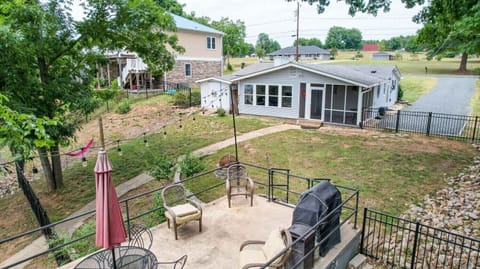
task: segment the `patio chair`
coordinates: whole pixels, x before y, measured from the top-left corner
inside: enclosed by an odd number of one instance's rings
[[[287,251],[270,264],[268,268],[283,268],[289,257],[291,250],[290,246],[292,242],[291,233],[286,229],[279,229],[277,228],[272,231],[266,241],[250,240],[243,242],[240,247],[240,268],[245,269],[253,267],[262,267],[267,262],[283,251],[287,247],[289,247]],[[262,245],[255,248],[250,245]]]
[[[127,243],[128,246],[142,247],[143,248],[150,249],[152,245],[153,240],[153,236],[152,233],[148,227],[143,224],[140,224],[137,223],[130,225],[128,233],[129,239]]]
[[[187,255],[184,255],[175,261],[169,262],[159,262],[156,264],[161,265],[173,265],[173,269],[183,269],[187,261]],[[159,267],[159,269],[162,268],[164,267]]]
[[[165,215],[167,219],[167,225],[169,229],[172,221],[175,235],[175,240],[178,240],[177,229],[180,225],[187,223],[191,221],[199,221],[199,232],[203,231],[202,230],[202,209],[200,205],[196,202],[186,197],[186,193],[185,189],[182,185],[178,184],[173,184],[168,186],[163,189],[161,194],[165,211]]]
[[[233,196],[242,195],[246,197],[244,198],[250,197],[250,206],[253,206],[254,184],[253,180],[248,176],[248,172],[245,166],[240,164],[234,164],[229,166],[227,170],[226,189],[228,203],[228,207],[231,208],[231,199]]]

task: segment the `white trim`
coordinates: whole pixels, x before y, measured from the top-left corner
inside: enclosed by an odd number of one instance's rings
[[[187,77],[192,77],[193,72],[192,68],[192,64],[188,62],[189,63],[184,63],[184,76]],[[189,74],[187,74],[187,64],[189,67]]]
[[[174,60],[179,61],[199,61],[216,62],[222,62],[222,58],[216,58],[198,57],[192,57],[182,56],[178,56],[174,58],[176,59]]]
[[[215,81],[227,84],[229,85],[233,83],[230,81],[225,80],[218,78],[214,77],[210,77],[210,78],[201,79],[194,82],[197,83],[201,83],[211,81]]]

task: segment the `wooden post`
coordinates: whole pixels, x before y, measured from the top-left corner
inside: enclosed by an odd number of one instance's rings
[[[100,138],[101,146],[105,151],[105,144],[104,137],[103,126],[102,117],[100,117],[98,122],[99,124],[99,128]]]

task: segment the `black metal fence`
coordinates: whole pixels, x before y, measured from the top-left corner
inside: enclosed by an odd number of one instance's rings
[[[480,241],[476,239],[464,236],[415,222],[403,219],[365,208],[364,213],[360,253],[378,260],[382,263],[394,268],[480,268]]]
[[[480,140],[480,118],[477,116],[471,116],[448,114],[428,112],[402,110],[392,111],[376,108],[369,108],[363,110],[360,128],[370,128],[386,130],[390,130],[396,132],[407,132],[423,134],[429,136],[446,137],[458,140],[475,143]]]
[[[302,193],[323,179],[309,178],[291,174],[289,169],[268,168],[246,163],[241,163],[249,167],[249,173],[255,181],[255,194],[264,197],[270,201],[292,208]],[[128,229],[135,220],[144,222],[147,217],[156,221],[147,225],[156,225],[161,222],[157,217],[164,207],[152,201],[164,187],[160,187],[120,200],[125,223]],[[217,170],[222,168],[218,168],[214,170],[207,171],[181,181],[191,192],[190,197],[194,196],[203,201],[210,201],[225,195],[225,181],[215,176]],[[59,226],[70,226],[79,221],[83,222],[96,214],[94,209],[81,214],[12,236],[0,240],[0,251],[18,243],[27,241],[32,237],[39,237],[44,230],[58,230]],[[350,187],[337,186],[341,192],[343,202],[340,206],[343,212],[341,225],[347,222],[353,222],[356,229],[358,211],[359,191]],[[77,238],[73,238],[63,243],[52,245],[47,249],[38,248],[36,253],[29,253],[29,255],[2,268],[10,268],[42,256],[60,252],[65,253],[64,249],[82,240],[91,240],[96,233],[92,232]],[[313,251],[318,250],[318,246],[305,254],[304,258],[313,255]],[[315,229],[325,220],[321,219],[311,230]],[[292,245],[305,238],[299,237]],[[328,235],[321,241],[328,240]],[[143,205],[139,208],[138,204]]]

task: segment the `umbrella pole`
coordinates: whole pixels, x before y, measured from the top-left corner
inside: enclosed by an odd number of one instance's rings
[[[115,247],[112,247],[112,253],[113,265],[113,269],[116,269],[117,268],[115,254]]]

